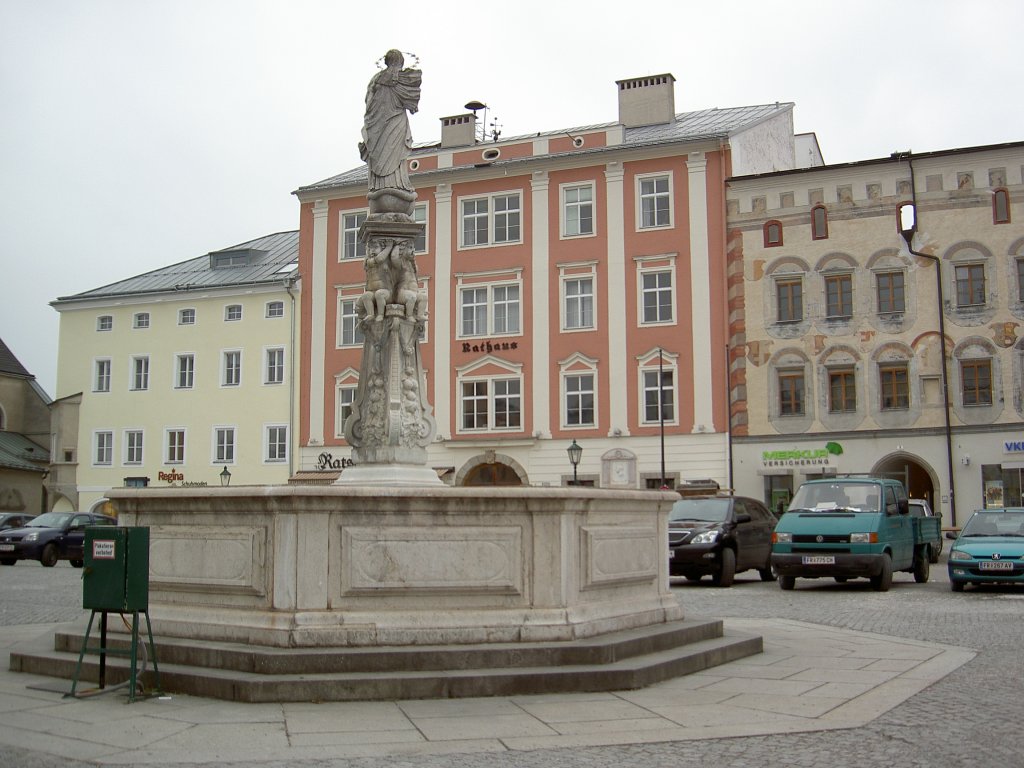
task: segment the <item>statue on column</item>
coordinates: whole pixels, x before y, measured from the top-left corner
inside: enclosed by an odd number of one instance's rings
[[[359,145],[360,155],[368,166],[368,198],[371,215],[393,213],[411,215],[416,196],[408,174],[406,163],[412,144],[412,136],[407,113],[417,113],[423,72],[413,68],[404,68],[404,55],[393,48],[384,55],[385,68],[373,76],[368,85],[365,101],[366,106],[362,136],[363,140]]]
[[[415,260],[415,241],[425,226],[412,218],[416,196],[407,168],[412,139],[407,114],[417,112],[422,72],[404,67],[404,55],[392,49],[383,57],[386,67],[371,78],[366,95],[366,109],[359,154],[367,163],[369,213],[358,234],[366,246],[365,269],[366,287],[357,304],[357,317],[364,341],[359,383],[351,414],[345,423],[345,436],[352,448],[353,465],[338,479],[339,484],[421,485],[441,483],[435,472],[426,468],[426,447],[433,439],[436,429],[428,400],[418,344],[427,318],[427,293],[420,289]]]

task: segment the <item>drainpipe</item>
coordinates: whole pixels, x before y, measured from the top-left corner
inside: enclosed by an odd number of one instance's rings
[[[898,161],[905,157],[908,163],[911,177],[911,203],[914,213],[914,219],[910,227],[904,227],[902,220],[899,224],[901,233],[911,254],[934,262],[936,278],[936,290],[938,301],[938,327],[940,338],[941,367],[948,484],[951,521],[952,528],[957,526],[950,409],[950,400],[947,357],[945,346],[946,338],[944,316],[944,300],[943,281],[941,271],[941,261],[939,257],[914,250],[912,243],[913,236],[917,229],[917,211],[915,174],[912,162],[912,153],[909,151],[892,153],[892,158]]]

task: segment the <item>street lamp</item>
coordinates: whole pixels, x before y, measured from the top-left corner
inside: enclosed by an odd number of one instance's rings
[[[219,475],[222,488],[229,486],[231,478],[231,474],[227,467],[225,466],[222,471]]]
[[[573,484],[574,486],[578,485],[578,478],[577,471],[581,458],[583,450],[574,439],[571,444],[567,449],[569,460],[573,467]]]
[[[937,256],[915,250],[912,243],[917,227],[916,194],[913,165],[907,152],[911,176],[911,188],[912,202],[899,204],[898,213],[898,225],[900,233],[906,243],[910,254],[929,260],[935,265],[936,289],[938,304],[938,326],[940,349],[944,416],[949,500],[950,506],[950,520],[952,527],[956,526],[956,514],[950,412],[950,404],[944,316],[944,297],[941,261]],[[893,153],[897,160],[900,153]]]

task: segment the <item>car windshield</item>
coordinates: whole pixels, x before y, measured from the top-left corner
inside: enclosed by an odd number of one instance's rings
[[[961,536],[968,537],[1003,536],[1019,536],[1024,537],[1024,509],[1019,512],[996,512],[980,511],[975,513],[964,527]]]
[[[877,512],[882,511],[879,486],[873,483],[837,482],[806,484],[800,487],[789,506],[789,510],[840,511],[858,511]]]
[[[681,499],[674,504],[669,517],[669,521],[684,521],[723,522],[728,519],[730,501],[726,498],[714,498],[710,499]]]
[[[60,528],[72,517],[73,513],[64,513],[50,512],[40,515],[27,523],[26,527]]]

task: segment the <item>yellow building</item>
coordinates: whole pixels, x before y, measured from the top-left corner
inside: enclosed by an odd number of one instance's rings
[[[911,496],[928,499],[948,526],[962,524],[975,508],[1024,502],[1024,211],[1024,142],[916,154],[896,153],[890,157],[840,165],[735,178],[727,182],[730,279],[730,393],[734,485],[737,491],[778,505],[805,479],[833,473],[882,473],[903,480]],[[898,211],[914,203],[918,214],[912,252],[898,230]]]
[[[283,231],[89,291],[57,299],[51,304],[61,314],[55,423],[53,465],[63,484],[52,500],[52,507],[89,510],[103,503],[109,488],[126,485],[284,484],[291,475],[296,325],[298,314],[297,233]],[[77,429],[65,428],[77,420]]]

